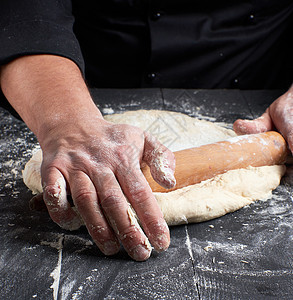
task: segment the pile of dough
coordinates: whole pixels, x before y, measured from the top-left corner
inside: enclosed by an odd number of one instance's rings
[[[271,194],[272,190],[276,188],[280,183],[281,178],[284,174],[286,169],[285,165],[278,165],[274,166],[267,166],[255,168],[251,167],[244,169],[233,170],[197,184],[166,193],[154,193],[166,220],[169,225],[175,225],[193,222],[199,222],[208,220],[219,217],[239,209],[251,203],[256,200],[267,199]],[[134,125],[148,131],[155,136],[164,144],[173,151],[181,150],[227,139],[236,135],[233,131],[211,122],[198,120],[180,113],[154,110],[140,110],[105,116],[105,119],[117,123],[122,123]],[[31,189],[33,193],[38,193],[42,192],[40,169],[42,158],[41,150],[38,150],[26,165],[23,174],[24,183]]]

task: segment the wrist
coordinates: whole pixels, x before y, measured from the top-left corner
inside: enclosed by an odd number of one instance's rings
[[[38,141],[42,144],[43,141],[65,138],[74,137],[76,134],[81,136],[86,134],[89,127],[94,123],[96,124],[96,127],[100,127],[105,121],[101,113],[97,107],[91,99],[84,99],[83,98],[81,102],[79,98],[78,101],[67,101],[65,105],[60,108],[53,108],[48,110],[44,112],[44,117],[41,113],[41,118],[37,121],[34,132],[37,137]],[[62,100],[61,103],[65,103]]]

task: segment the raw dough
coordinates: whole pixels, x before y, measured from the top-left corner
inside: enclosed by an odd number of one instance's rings
[[[274,165],[276,166],[267,166],[255,168],[251,167],[244,169],[232,170],[200,183],[173,191],[168,193],[155,193],[155,194],[168,225],[174,225],[206,221],[226,214],[237,210],[251,203],[256,200],[269,198],[271,191],[278,186],[285,171],[285,166]]]
[[[38,194],[42,192],[43,191],[41,181],[41,168],[42,156],[42,152],[40,149],[34,153],[32,157],[25,166],[25,167],[22,173],[23,177],[23,180],[27,187],[31,190],[33,194]]]
[[[154,193],[166,220],[169,225],[176,225],[185,223],[206,221],[226,214],[234,211],[259,199],[267,199],[271,194],[272,190],[278,186],[286,168],[283,166],[268,166],[255,168],[251,167],[245,169],[233,170],[215,177],[206,181],[174,191],[166,193]],[[214,123],[199,120],[180,113],[154,110],[140,110],[138,111],[131,111],[120,114],[106,115],[105,119],[117,123],[124,123],[134,125],[150,132],[173,151],[189,148],[226,139],[237,135],[233,131],[220,126]],[[37,151],[26,165],[23,174],[24,183],[35,193],[42,192],[40,172],[40,168],[42,157],[41,151]]]

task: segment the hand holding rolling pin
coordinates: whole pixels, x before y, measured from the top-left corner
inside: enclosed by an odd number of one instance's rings
[[[52,220],[65,229],[77,229],[81,223],[78,216],[67,200],[67,193],[71,194],[75,205],[94,241],[104,254],[109,255],[118,253],[121,243],[132,258],[139,261],[147,259],[151,253],[150,242],[157,251],[167,250],[170,242],[169,230],[155,198],[140,169],[140,165],[143,161],[150,166],[154,178],[167,189],[175,185],[173,174],[175,166],[173,153],[151,136],[136,127],[125,125],[116,125],[104,120],[100,112],[92,100],[78,67],[70,60],[56,56],[39,55],[22,57],[8,64],[2,70],[0,78],[3,91],[26,123],[36,135],[43,151],[42,178],[45,203]],[[144,232],[134,223],[126,196],[141,221]]]
[[[263,115],[258,118],[254,120],[244,120],[238,119],[234,124],[234,129],[237,134],[246,134],[259,133],[274,130],[279,131],[287,141],[290,150],[293,152],[293,84],[287,92],[282,95],[271,104],[266,110]]]

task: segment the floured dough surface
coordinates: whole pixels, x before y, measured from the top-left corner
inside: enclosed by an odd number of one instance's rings
[[[220,126],[214,123],[193,118],[181,113],[167,111],[153,110],[139,110],[137,111],[128,111],[121,114],[106,115],[104,119],[116,123],[122,123],[136,126],[144,130],[148,131],[172,151],[177,151],[215,142],[236,136],[234,131]]]
[[[233,170],[197,184],[166,193],[154,193],[166,220],[169,225],[174,225],[193,222],[199,222],[209,220],[237,210],[242,207],[251,203],[256,200],[268,198],[271,194],[272,190],[278,186],[281,178],[285,172],[285,166],[268,166],[255,168],[251,167],[245,169]],[[113,122],[134,125],[148,131],[173,151],[185,149],[219,141],[236,136],[234,132],[211,122],[198,120],[180,113],[154,110],[140,110],[105,116],[105,119]],[[40,172],[40,168],[42,157],[41,151],[38,151],[27,164],[23,172],[24,183],[35,193],[42,192]]]
[[[205,221],[222,216],[230,212],[236,211],[244,206],[251,204],[254,200],[265,199],[271,196],[271,191],[279,185],[280,179],[283,175],[285,171],[285,166],[274,165],[276,166],[267,166],[255,168],[251,167],[244,169],[233,170],[197,184],[176,190],[169,193],[154,193],[157,199],[168,225],[174,225],[200,222]]]

